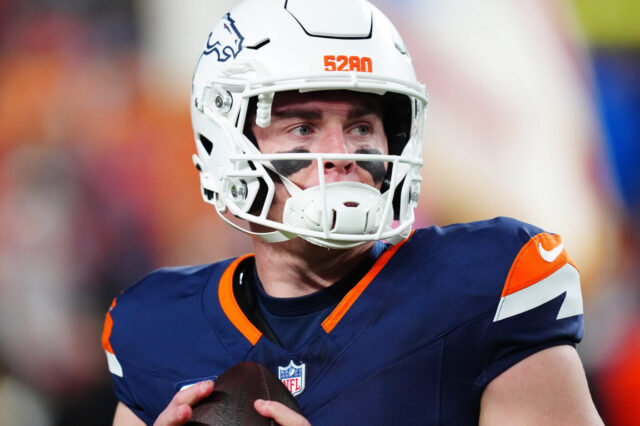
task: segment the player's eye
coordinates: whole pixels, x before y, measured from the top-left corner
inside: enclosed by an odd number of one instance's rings
[[[311,134],[311,127],[307,125],[299,125],[301,126],[297,126],[291,131],[294,133],[301,136],[306,136],[310,134]]]
[[[370,126],[366,125],[360,125],[354,128],[354,130],[358,136],[365,136],[370,134]]]

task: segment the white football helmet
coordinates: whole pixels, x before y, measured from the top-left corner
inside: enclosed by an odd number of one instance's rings
[[[394,244],[407,237],[411,230],[421,182],[419,171],[422,161],[422,134],[427,101],[424,86],[417,81],[411,58],[397,30],[379,10],[364,0],[246,0],[233,9],[220,20],[210,34],[195,69],[191,97],[191,114],[197,151],[192,160],[199,171],[203,199],[212,205],[225,221],[241,231],[275,242],[298,237],[328,248],[350,248],[368,241],[384,239]],[[273,99],[280,91],[348,90],[373,93],[382,97],[383,121],[389,144],[389,154],[299,153],[262,154],[254,143],[243,132],[250,105],[255,109],[255,124],[261,127],[269,126]],[[387,175],[381,190],[365,184],[350,182],[324,183],[325,161],[348,159],[356,162],[371,161],[387,163]],[[281,160],[317,161],[320,185],[302,190],[272,165]],[[283,184],[289,193],[282,219],[268,216],[274,197],[276,184]],[[268,227],[273,231],[257,233],[233,217]]]

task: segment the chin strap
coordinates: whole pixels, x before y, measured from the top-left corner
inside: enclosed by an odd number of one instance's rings
[[[405,240],[411,235],[412,231],[411,227],[409,227],[398,234],[394,236],[387,238],[386,242],[388,242],[392,245],[396,245],[401,242]]]
[[[243,233],[250,235],[255,236],[269,243],[274,243],[286,241],[299,237],[297,234],[290,233],[283,231],[276,230],[269,232],[257,232],[251,231],[233,222],[224,216],[224,215],[214,204],[214,209],[218,214],[221,219],[229,225]]]

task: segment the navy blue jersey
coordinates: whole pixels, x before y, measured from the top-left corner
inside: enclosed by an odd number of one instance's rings
[[[308,420],[315,425],[378,424],[477,425],[481,393],[489,382],[502,372],[532,353],[552,346],[577,343],[583,335],[582,306],[578,271],[565,251],[560,237],[511,219],[499,218],[487,221],[416,230],[409,239],[386,250],[360,280],[344,296],[303,343],[291,351],[273,342],[244,310],[233,278],[250,255],[199,267],[164,269],[154,272],[115,299],[107,315],[103,340],[117,397],[146,422],[151,424],[179,389],[207,378],[213,379],[239,361],[254,361],[265,365],[278,375],[296,397]]]

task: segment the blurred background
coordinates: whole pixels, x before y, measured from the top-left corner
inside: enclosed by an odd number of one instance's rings
[[[224,225],[200,199],[198,177],[190,158],[194,151],[188,107],[192,71],[213,24],[237,1],[98,0],[0,0],[0,425],[110,425],[115,404],[100,338],[103,319],[114,295],[159,266],[210,262],[251,250],[250,241]],[[561,234],[573,259],[581,266],[586,310],[586,338],[579,347],[596,404],[608,425],[640,425],[640,292],[640,3],[634,0],[535,0],[478,2],[471,0],[373,0],[395,23],[412,53],[420,80],[426,84],[430,99],[425,145],[424,181],[417,221],[419,226],[476,220],[502,215],[512,216]]]

